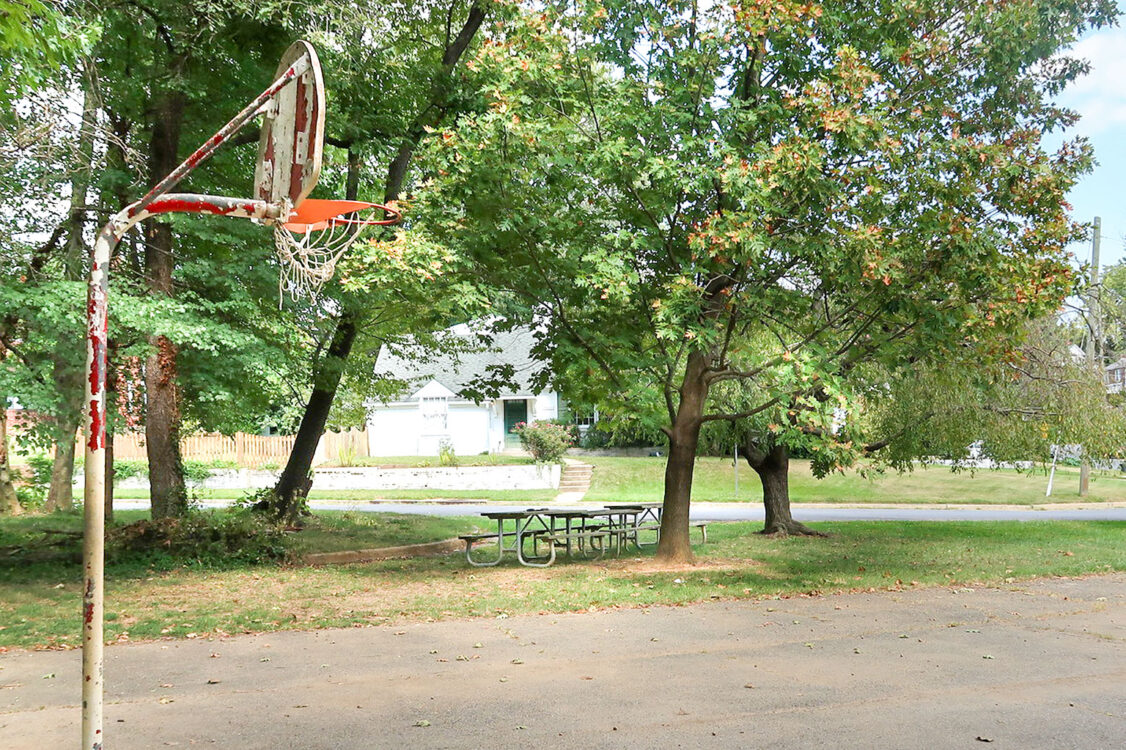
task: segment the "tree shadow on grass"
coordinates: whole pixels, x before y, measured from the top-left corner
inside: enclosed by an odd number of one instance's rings
[[[1121,543],[1126,523],[1111,521],[1073,522],[1046,521],[1042,522],[848,522],[828,525],[833,534],[829,539],[792,538],[756,541],[739,535],[728,536],[717,529],[717,544],[762,562],[766,577],[779,587],[798,591],[808,588],[891,585],[901,582],[949,583],[982,579],[1000,580],[1007,576],[1066,575],[1081,574],[1102,568],[1121,569],[1126,565],[1126,550]],[[748,580],[763,581],[763,575],[748,572]]]

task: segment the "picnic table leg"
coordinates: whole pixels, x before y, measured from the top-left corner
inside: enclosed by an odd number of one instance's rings
[[[639,549],[643,547],[653,546],[659,543],[660,533],[660,516],[655,509],[646,509],[638,516],[636,538],[635,542]],[[640,527],[647,521],[652,521],[656,526],[655,532],[657,539],[653,542],[640,542]]]
[[[610,516],[610,525],[615,545],[615,556],[620,557],[622,553],[626,538],[629,533],[626,528],[627,522],[626,520],[627,514],[623,512],[618,517],[615,523],[614,516]]]
[[[516,521],[516,552],[518,560],[522,565],[533,567],[547,567],[554,563],[555,557],[555,547],[554,543],[549,541],[548,547],[549,554],[545,562],[533,562],[528,558],[523,555],[523,532],[527,525],[527,519],[523,525],[518,518]]]
[[[472,559],[471,552],[474,542],[466,539],[466,550],[465,554],[467,562],[471,565],[477,567],[483,567],[496,566],[501,562],[503,555],[503,548],[498,538],[498,554],[496,560],[486,561],[476,561]]]
[[[496,566],[502,561],[504,552],[503,531],[503,520],[498,520],[497,546],[498,551],[496,560],[478,562],[473,560],[471,556],[471,552],[474,542],[470,540],[466,540],[466,559],[469,564],[476,567],[485,567]]]
[[[524,519],[522,538],[530,538],[532,543],[531,555],[525,555],[524,560],[534,560],[549,559],[548,566],[553,558],[553,552],[548,554],[543,555],[539,554],[538,547],[540,540],[540,532],[546,532],[549,537],[554,533],[555,518],[550,518],[550,525],[545,525],[542,519],[538,519],[541,528],[537,530],[529,532],[528,530],[533,520],[537,520],[537,517],[534,516]],[[523,549],[523,541],[521,541],[520,546],[521,552]]]
[[[584,522],[582,529],[579,533],[578,541],[583,551],[584,559],[597,561],[604,557],[608,546],[611,533],[607,531],[593,531],[587,532],[586,527]]]
[[[588,555],[595,549],[595,543],[596,537],[588,535],[588,532],[597,526],[592,527],[588,526],[588,521],[594,521],[583,516],[580,520],[580,525],[579,529],[580,535],[578,543],[584,558],[589,559]],[[604,539],[598,539],[598,555],[593,559],[600,559],[605,555],[607,541]]]
[[[623,514],[623,520],[622,524],[623,532],[623,546],[627,539],[631,542],[636,549],[640,550],[639,537],[639,526],[640,512],[634,514],[632,518],[627,522],[627,514]]]

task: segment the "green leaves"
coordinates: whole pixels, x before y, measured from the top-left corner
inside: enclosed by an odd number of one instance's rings
[[[714,417],[754,412],[775,439],[819,444],[827,467],[852,461],[861,450],[838,419],[842,409],[857,413],[876,383],[945,360],[976,367],[959,353],[972,346],[986,370],[1027,321],[1052,312],[1071,287],[1065,245],[1079,235],[1064,211],[1064,192],[1089,162],[1081,143],[1047,155],[1040,138],[1060,120],[1049,98],[1076,67],[1048,62],[1088,24],[1105,23],[1105,4],[972,5],[954,14],[942,3],[889,1],[876,8],[845,3],[803,4],[584,3],[547,7],[534,17],[509,17],[481,47],[469,67],[486,91],[484,108],[464,116],[420,157],[430,176],[413,200],[418,230],[455,252],[454,268],[508,291],[542,322],[543,352],[574,395],[676,411],[689,352],[703,353],[709,385],[742,380],[738,394],[713,391]]]
[[[70,13],[64,3],[36,0],[0,0],[0,56],[4,61],[0,74],[0,110],[6,111],[2,117],[6,118],[9,114],[6,110],[16,101],[48,83],[59,79],[61,68],[87,49],[97,30],[77,14]]]

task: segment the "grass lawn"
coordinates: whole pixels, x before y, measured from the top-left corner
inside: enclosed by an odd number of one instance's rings
[[[292,534],[291,549],[298,555],[313,553],[358,550],[416,544],[450,539],[473,528],[483,520],[479,517],[442,517],[407,514],[357,512],[318,511],[310,524],[300,531]]]
[[[411,499],[416,500],[453,499],[523,503],[539,503],[554,500],[559,493],[555,490],[474,490],[470,491],[450,490],[318,490],[314,488],[310,494],[311,500],[364,502],[375,500]],[[248,493],[244,490],[224,490],[192,489],[191,494],[200,501],[215,500],[236,500],[242,498]],[[131,499],[149,499],[149,491],[144,489],[129,489],[115,488],[114,498]],[[77,490],[74,496],[77,501],[82,500],[82,492]]]
[[[1052,498],[1044,498],[1048,478],[1043,472],[1023,473],[1011,470],[986,470],[954,472],[943,466],[919,467],[907,474],[890,473],[878,479],[866,479],[853,473],[833,475],[821,480],[813,478],[808,460],[792,460],[790,466],[790,490],[792,503],[870,503],[1037,504],[1049,502],[1093,502],[1126,501],[1126,480],[1109,473],[1092,473],[1090,493],[1085,499],[1078,496],[1078,468],[1057,468]],[[593,457],[581,459],[595,465],[591,488],[584,500],[602,502],[635,501],[657,501],[662,499],[665,458],[634,458]],[[761,486],[756,475],[743,461],[738,468],[739,494],[734,492],[735,472],[731,458],[699,458],[696,463],[692,497],[694,501],[729,502],[761,502]]]
[[[470,568],[460,556],[317,568],[258,565],[223,569],[181,568],[166,570],[109,567],[107,581],[107,640],[216,636],[246,632],[389,624],[436,619],[588,610],[593,608],[680,604],[715,599],[762,598],[916,586],[1002,584],[1037,576],[1073,576],[1126,570],[1126,522],[996,522],[960,523],[855,522],[817,524],[831,538],[766,538],[753,534],[759,523],[713,524],[708,545],[696,547],[700,566],[663,570],[645,556],[580,563],[562,563],[552,568],[532,570],[511,564],[487,569]],[[0,647],[73,647],[79,644],[80,567],[60,564],[0,565]]]
[[[1048,477],[1043,472],[1023,473],[1012,470],[988,470],[953,472],[943,466],[919,467],[907,474],[892,473],[869,480],[854,473],[832,475],[820,480],[813,477],[807,460],[791,461],[790,486],[792,503],[1014,504],[1019,505],[1078,502],[1126,502],[1126,479],[1112,473],[1093,472],[1088,497],[1078,497],[1078,468],[1058,468],[1052,498],[1044,497]],[[580,457],[595,466],[591,488],[583,500],[596,503],[662,500],[665,458]],[[553,500],[558,493],[553,490],[318,490],[314,487],[310,497],[315,500],[343,501],[455,499],[537,504]],[[735,470],[730,459],[699,458],[694,473],[693,501],[761,503],[761,489],[756,475],[744,464],[739,465],[739,494],[734,493]],[[194,490],[199,499],[235,500],[247,493],[240,490]],[[115,495],[122,498],[148,498],[148,491],[117,489]]]

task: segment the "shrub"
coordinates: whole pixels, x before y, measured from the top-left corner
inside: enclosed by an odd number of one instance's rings
[[[13,471],[13,477],[16,481],[16,491],[18,500],[25,509],[36,509],[42,507],[46,499],[51,478],[53,459],[46,454],[36,453],[27,456],[28,472]]]
[[[439,462],[441,466],[457,467],[459,463],[452,443],[448,438],[441,438],[438,448],[439,452]]]
[[[211,463],[197,460],[184,460],[183,467],[185,481],[189,484],[197,486],[202,485],[210,476],[212,468]]]
[[[514,430],[519,437],[523,448],[531,453],[534,459],[539,463],[557,463],[573,443],[572,437],[567,427],[542,420],[529,424],[521,422],[515,425]]]
[[[611,434],[600,429],[596,426],[591,426],[586,432],[582,439],[581,446],[585,449],[591,450],[604,448],[609,446],[612,438]]]
[[[107,557],[115,562],[137,561],[149,558],[161,558],[179,563],[186,562],[211,567],[225,567],[240,563],[261,563],[283,559],[287,556],[286,535],[281,528],[249,511],[234,510],[220,513],[193,512],[184,517],[141,521],[107,530]]]
[[[570,437],[572,446],[579,444],[582,433],[578,425],[572,421],[556,419],[557,420],[550,420],[550,424],[558,425],[564,428]]]
[[[16,484],[15,489],[17,500],[21,507],[26,510],[37,510],[43,507],[45,503],[46,493],[46,488],[34,485],[26,484]]]
[[[148,464],[146,460],[114,459],[114,481],[116,482],[131,478],[144,477],[148,477]]]

